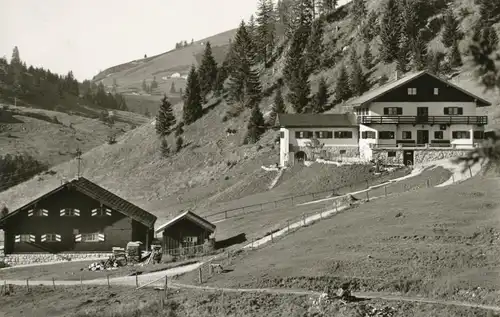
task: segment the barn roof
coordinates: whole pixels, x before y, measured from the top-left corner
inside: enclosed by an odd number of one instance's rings
[[[162,225],[155,230],[156,233],[162,232],[162,231],[183,219],[187,219],[193,222],[211,232],[215,231],[216,226],[203,218],[190,211],[186,211],[173,218]]]
[[[420,77],[424,75],[428,75],[446,84],[455,89],[464,93],[477,100],[478,100],[480,106],[489,106],[492,104],[490,102],[460,87],[425,70],[417,72],[411,73],[399,79],[385,84],[381,86],[369,91],[362,95],[348,102],[349,105],[360,106],[367,103],[372,101],[377,98]]]
[[[298,127],[353,127],[358,126],[354,116],[350,114],[345,113],[341,114],[278,114],[278,126],[283,127],[289,128]]]
[[[153,227],[157,217],[150,213],[124,199],[114,194],[100,186],[83,177],[80,177],[61,185],[53,190],[34,199],[28,203],[10,213],[5,217],[2,220],[9,218],[25,209],[38,201],[54,194],[65,188],[71,187],[88,196],[133,219],[143,224],[149,228]]]

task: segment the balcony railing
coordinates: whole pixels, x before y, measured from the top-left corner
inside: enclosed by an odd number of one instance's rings
[[[485,125],[489,122],[487,116],[358,116],[358,123],[367,125],[370,124],[436,124],[455,124],[478,125]]]
[[[370,149],[396,149],[400,148],[411,149],[441,149],[445,148],[450,149],[470,149],[477,148],[481,144],[475,141],[474,143],[470,144],[462,144],[440,143],[434,143],[434,142],[423,144],[408,143],[388,144],[378,143],[380,144],[370,144]]]

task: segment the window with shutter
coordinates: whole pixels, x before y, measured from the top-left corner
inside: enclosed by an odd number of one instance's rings
[[[61,239],[61,235],[53,233],[49,233],[47,234],[43,234],[41,237],[41,242],[61,242],[62,238]]]
[[[477,140],[484,139],[484,131],[474,131],[473,138]]]
[[[443,132],[444,131],[435,131],[434,134],[434,139],[441,140],[442,140],[444,135]]]
[[[91,210],[91,216],[111,216],[112,212],[111,209],[104,207],[99,207],[101,208],[96,208]]]
[[[408,95],[417,95],[417,88],[409,88],[407,89],[408,91]]]
[[[20,235],[15,235],[15,243],[19,243],[23,242],[27,243],[28,242],[35,242],[35,235],[29,234],[18,234]]]
[[[65,208],[60,210],[60,216],[80,216],[80,211],[79,209],[69,208]]]
[[[452,134],[452,138],[455,139],[469,139],[470,137],[470,132],[468,131],[453,131]]]
[[[385,108],[384,109],[384,115],[397,115],[402,114],[402,108],[398,107],[387,107]]]
[[[379,139],[394,139],[395,137],[395,133],[392,131],[379,131]]]
[[[284,138],[284,132],[282,131],[280,131],[280,138]]]
[[[447,115],[462,115],[463,113],[463,108],[461,107],[448,107],[444,108],[444,114]]]
[[[439,95],[439,88],[434,88],[434,95]]]
[[[342,139],[348,139],[353,137],[352,131],[335,131],[334,136],[335,134],[335,138]]]
[[[403,131],[402,134],[402,139],[412,139],[412,132],[410,131]]]

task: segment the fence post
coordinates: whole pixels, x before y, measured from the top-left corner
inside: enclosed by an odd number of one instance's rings
[[[271,242],[274,243],[273,236],[273,232],[271,232]]]
[[[160,305],[162,311],[164,308],[164,298],[162,297],[165,295],[161,292],[158,293],[159,297]]]
[[[384,189],[384,193],[386,198],[388,194],[387,193],[387,187],[385,184]]]
[[[306,223],[306,218],[304,213],[303,215],[303,223],[304,227]]]
[[[202,271],[201,266],[198,270],[199,284],[202,284],[203,280],[202,279]]]
[[[165,279],[164,290],[166,300],[168,297],[168,279],[166,274]]]
[[[5,279],[4,282],[4,295],[7,295],[7,284]]]
[[[473,177],[470,165],[468,168],[470,173],[470,177],[472,178]]]
[[[427,179],[426,182],[426,187],[429,188],[430,186],[430,179]]]
[[[109,274],[106,275],[107,279],[107,283],[109,289],[110,287]]]
[[[369,187],[369,183],[367,179],[366,181],[366,187],[368,190]]]
[[[80,282],[81,288],[83,291],[83,274],[81,274],[80,277]]]
[[[453,173],[452,176],[452,182],[455,183],[455,178]]]
[[[55,285],[55,279],[53,276],[52,280],[53,284],[53,288],[55,291],[56,286]]]
[[[287,220],[287,231],[290,231],[290,220]]]
[[[227,219],[227,211],[224,211],[224,219]]]
[[[26,281],[27,292],[31,291],[30,290],[29,285],[29,278],[27,278]]]
[[[339,200],[337,200],[339,199],[335,200],[335,209],[337,213],[338,211]]]
[[[137,270],[135,270],[135,277],[136,287],[139,287],[138,277]]]

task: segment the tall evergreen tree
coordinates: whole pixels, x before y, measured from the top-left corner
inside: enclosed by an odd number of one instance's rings
[[[176,93],[176,88],[175,83],[176,82],[172,81],[170,89],[170,93],[172,94]]]
[[[357,96],[361,95],[367,90],[368,86],[366,79],[359,61],[356,61],[352,66],[351,72],[349,80],[352,93]]]
[[[442,42],[446,48],[449,48],[453,46],[455,41],[459,39],[458,35],[459,31],[459,23],[455,17],[454,16],[452,11],[451,10],[447,10],[447,11],[444,18],[444,27],[442,35]]]
[[[265,124],[264,120],[263,115],[258,106],[259,105],[253,105],[252,112],[247,127],[247,132],[245,138],[245,143],[249,143],[252,144],[257,142],[265,131]]]
[[[313,72],[317,70],[321,65],[321,57],[323,53],[324,49],[323,42],[323,19],[318,19],[313,22],[313,25],[311,35],[305,50],[306,52],[305,59],[306,57],[306,66],[309,72]]]
[[[365,41],[368,42],[372,41],[380,32],[380,26],[377,20],[378,18],[378,13],[373,10],[368,13],[367,20],[362,29],[362,35]]]
[[[284,101],[282,95],[281,87],[278,87],[275,94],[274,101],[268,120],[268,125],[273,126],[276,124],[277,115],[281,113],[285,113],[285,106]]]
[[[13,65],[22,65],[22,62],[20,56],[19,50],[17,46],[15,46],[13,50],[11,59],[10,64]]]
[[[373,66],[373,56],[369,45],[365,45],[365,48],[363,52],[363,65],[366,67],[364,68],[371,69]]]
[[[328,88],[326,81],[324,77],[321,77],[319,81],[318,90],[314,96],[313,107],[313,113],[321,113],[325,111],[327,106],[328,102],[329,95]]]
[[[463,65],[462,59],[457,40],[455,40],[451,48],[450,53],[449,60],[450,66],[455,68]]]
[[[312,23],[314,19],[314,0],[297,0],[293,2],[291,18],[291,25],[293,32],[299,29],[303,29],[308,31],[311,29]],[[308,36],[302,40],[307,43],[309,32],[304,32]]]
[[[396,60],[398,55],[399,49],[399,44],[401,31],[400,22],[400,11],[396,0],[388,0],[384,8],[380,28],[381,49],[380,52],[381,58],[384,63],[390,63]]]
[[[176,122],[175,116],[173,115],[173,111],[172,106],[166,95],[164,95],[156,119],[156,133],[162,138],[169,134],[171,128]]]
[[[214,92],[216,96],[221,96],[223,92],[224,88],[224,83],[227,78],[227,66],[223,65],[222,65],[218,68],[217,75],[214,85]]]
[[[248,34],[251,40],[251,41],[255,43],[257,40],[257,26],[255,18],[253,14],[252,14],[249,19],[247,26],[246,24],[247,32]]]
[[[310,99],[310,85],[307,71],[304,59],[300,58],[298,66],[294,70],[293,76],[293,80],[288,85],[290,91],[287,97],[289,101],[297,113],[301,113],[309,111]]]
[[[295,79],[296,70],[300,68],[303,62],[303,53],[307,42],[303,42],[304,38],[308,38],[307,34],[309,31],[304,28],[299,28],[294,34],[286,57],[284,70],[283,71],[283,76],[286,84],[289,86]],[[307,68],[304,70],[308,70]]]
[[[336,85],[335,90],[335,96],[337,101],[344,101],[349,99],[352,95],[351,88],[350,90],[349,83],[349,77],[346,70],[345,66],[341,65],[340,72],[338,76]]]
[[[170,149],[167,141],[165,137],[161,138],[160,150],[162,158],[163,157],[168,157],[168,156],[170,153]]]
[[[336,9],[338,2],[338,0],[319,0],[319,11],[320,15],[323,14],[327,14],[332,12]]]
[[[199,75],[201,94],[202,98],[205,99],[207,94],[213,89],[214,85],[217,75],[217,63],[213,55],[210,42],[206,42],[205,49],[202,59],[201,64],[198,71]]]
[[[231,101],[237,103],[241,103],[250,108],[259,103],[261,99],[262,88],[260,84],[259,75],[258,71],[255,66],[255,52],[250,38],[247,32],[244,21],[242,21],[236,35],[232,48],[231,66],[229,74],[230,78],[229,91],[229,96]]]
[[[272,0],[258,0],[257,24],[256,37],[257,57],[259,61],[267,62],[271,56],[275,44],[276,30],[276,22],[274,14],[274,6]]]
[[[351,6],[351,13],[353,17],[353,21],[356,25],[360,25],[365,18],[366,18],[368,13],[366,5],[366,0],[353,0]]]
[[[203,114],[201,91],[198,75],[195,66],[193,65],[188,76],[187,82],[185,90],[185,95],[183,109],[183,122],[186,124],[190,124],[200,118]]]

